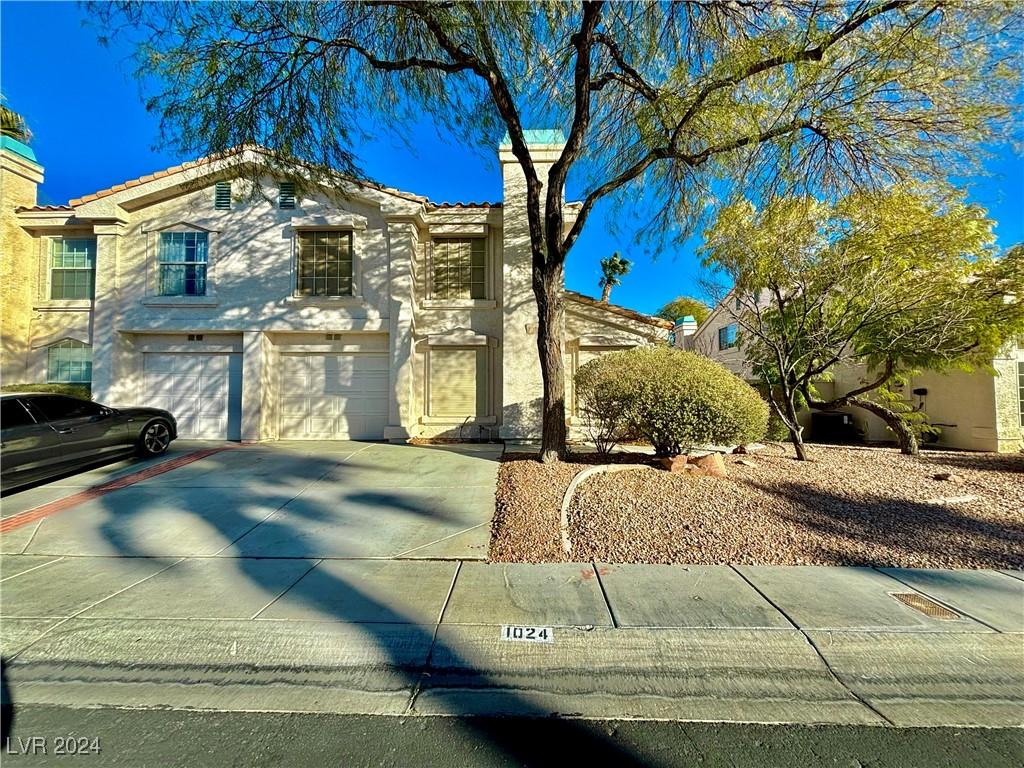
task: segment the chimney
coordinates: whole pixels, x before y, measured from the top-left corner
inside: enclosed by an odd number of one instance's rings
[[[505,369],[498,374],[502,384],[502,437],[516,439],[536,439],[540,438],[543,388],[537,349],[537,308],[532,286],[532,260],[527,213],[525,176],[506,135],[499,148],[499,158],[503,179],[502,236],[502,360],[517,362],[514,370]],[[565,144],[564,134],[557,130],[526,130],[525,137],[536,172],[541,182],[546,181],[550,168],[560,155]]]
[[[36,270],[36,261],[33,237],[22,227],[17,217],[16,208],[36,206],[38,186],[43,180],[43,170],[30,147],[8,136],[0,136],[0,256],[0,306],[0,328],[2,332],[2,352],[0,356],[0,379],[7,383],[28,382],[34,380],[29,368],[29,338]]]
[[[678,348],[685,348],[685,338],[694,334],[699,326],[693,315],[688,315],[681,318],[677,318],[673,330],[673,345]]]
[[[5,218],[9,208],[36,206],[38,185],[43,182],[43,167],[39,164],[33,151],[29,146],[9,136],[0,136],[0,172],[2,172],[3,186],[2,198]]]

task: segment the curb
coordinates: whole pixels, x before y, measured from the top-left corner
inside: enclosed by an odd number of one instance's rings
[[[572,545],[568,530],[568,511],[576,489],[583,481],[594,475],[604,473],[612,473],[630,470],[645,469],[656,469],[647,464],[607,464],[593,467],[584,470],[574,477],[570,483],[563,497],[560,513],[560,532],[563,552],[571,555]]]

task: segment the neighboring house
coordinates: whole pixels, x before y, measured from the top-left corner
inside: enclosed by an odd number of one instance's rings
[[[984,371],[939,373],[928,371],[912,378],[903,390],[909,405],[926,413],[928,422],[941,428],[937,444],[946,447],[983,451],[1015,452],[1024,448],[1024,346],[1019,342],[1007,346],[991,363],[996,375]],[[742,308],[731,293],[718,304],[697,330],[685,336],[685,346],[717,360],[734,373],[748,380],[753,380],[754,376],[738,344],[739,328],[735,318]],[[820,382],[816,385],[825,399],[850,391],[865,380],[865,369],[861,366],[839,366],[833,382]],[[851,414],[867,441],[886,441],[894,438],[881,419],[860,409],[850,407],[842,410]],[[801,422],[810,427],[810,415],[801,413]]]
[[[177,414],[181,437],[243,439],[404,439],[421,436],[538,438],[542,389],[536,341],[537,313],[532,287],[524,176],[508,147],[498,152],[504,181],[504,203],[434,204],[424,197],[352,179],[333,191],[301,196],[291,184],[265,177],[259,197],[250,195],[241,169],[258,158],[248,148],[221,159],[190,162],[72,200],[67,206],[36,206],[35,192],[43,172],[26,146],[3,146],[4,317],[3,382],[87,382],[100,402],[162,406]],[[576,367],[593,353],[665,340],[670,323],[566,291],[564,338],[568,386]],[[556,134],[536,131],[531,148],[542,179],[563,146]]]

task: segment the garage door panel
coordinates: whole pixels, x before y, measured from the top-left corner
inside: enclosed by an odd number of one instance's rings
[[[216,439],[239,439],[241,416],[241,354],[170,353],[146,353],[143,360],[144,374],[144,403],[171,411],[178,423],[178,435],[183,438]]]
[[[385,353],[328,354],[281,355],[279,436],[283,439],[381,439],[387,422],[388,359]]]

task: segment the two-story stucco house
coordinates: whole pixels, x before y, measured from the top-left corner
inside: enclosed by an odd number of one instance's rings
[[[939,446],[980,451],[1013,452],[1024,449],[1024,346],[1019,342],[1007,345],[990,364],[996,375],[984,370],[946,372],[924,371],[912,377],[904,388],[903,395],[909,405],[925,413],[929,422],[941,429],[936,438]],[[731,293],[719,303],[699,327],[691,323],[678,322],[674,331],[675,345],[699,352],[717,360],[733,372],[749,381],[755,378],[738,342],[739,330],[737,316],[744,309]],[[823,398],[827,399],[848,392],[861,384],[868,377],[862,365],[842,365],[836,370],[832,381],[819,382],[817,386]],[[872,414],[852,407],[841,409],[850,414],[867,441],[887,441],[893,438],[884,421]],[[811,427],[810,412],[800,414],[804,427]]]
[[[264,177],[259,196],[251,195],[242,169],[256,160],[251,149],[167,169],[55,206],[36,206],[35,192],[43,171],[27,148],[12,142],[3,148],[5,286],[3,382],[86,382],[99,402],[163,406],[178,416],[181,437],[253,440],[358,438],[402,440],[420,436],[537,438],[542,388],[536,343],[537,315],[531,284],[524,179],[509,149],[498,150],[504,186],[503,202],[436,204],[421,196],[352,179],[331,192],[302,195],[289,183]],[[566,291],[565,354],[569,393],[574,369],[592,353],[665,340],[669,323]],[[561,149],[550,132],[538,132],[531,150],[543,177]]]

